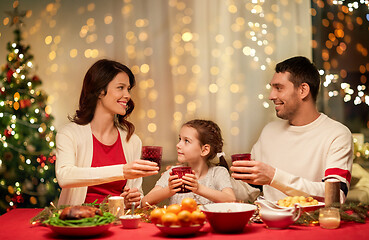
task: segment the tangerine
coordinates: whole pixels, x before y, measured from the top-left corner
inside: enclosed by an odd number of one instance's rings
[[[178,217],[179,224],[182,226],[190,226],[192,222],[191,214],[192,213],[186,210],[182,210],[182,211],[178,213],[177,217]]]
[[[178,223],[178,219],[177,215],[171,212],[167,212],[169,213],[165,213],[161,218],[161,222],[164,226],[168,227],[173,225],[177,225]]]
[[[169,205],[166,210],[166,212],[171,212],[175,214],[178,214],[181,210],[181,206],[178,204],[171,204],[173,205]]]
[[[192,212],[196,210],[197,208],[197,202],[192,198],[184,198],[181,203],[181,208],[182,210],[186,210],[190,212]]]
[[[201,211],[200,210],[196,210],[191,213],[191,220],[193,224],[200,224],[200,225],[204,223],[206,219],[206,215]]]
[[[165,209],[161,208],[157,208],[153,210],[152,210],[150,214],[150,219],[152,223],[156,224],[160,224],[161,222],[161,218],[165,213]]]

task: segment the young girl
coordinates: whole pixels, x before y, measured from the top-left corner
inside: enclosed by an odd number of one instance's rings
[[[205,204],[215,202],[232,202],[236,200],[235,195],[233,191],[225,159],[220,153],[222,152],[223,142],[220,129],[217,124],[211,121],[203,120],[193,120],[184,124],[180,130],[179,139],[177,146],[178,161],[184,166],[188,166],[192,168],[192,174],[187,174],[180,180],[177,175],[171,174],[173,167],[164,173],[161,178],[157,181],[156,185],[142,200],[142,205],[152,204],[156,204],[168,198],[169,198],[169,204],[181,203],[182,199],[189,197],[195,199],[198,204]],[[218,166],[211,166],[210,162],[219,152],[220,163],[226,167]],[[182,184],[192,192],[186,193],[178,193]]]

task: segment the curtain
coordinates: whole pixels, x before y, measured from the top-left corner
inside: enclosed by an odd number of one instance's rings
[[[144,145],[163,145],[163,161],[171,162],[176,160],[176,145],[180,128],[183,123],[194,118],[209,119],[215,121],[222,130],[226,158],[235,153],[248,152],[256,141],[264,125],[275,118],[274,107],[268,99],[268,84],[273,76],[275,64],[284,59],[301,54],[311,59],[311,28],[310,1],[294,0],[269,1],[223,0],[116,0],[106,1],[58,0],[56,1],[20,1],[19,10],[31,10],[23,20],[24,24],[22,28],[25,43],[30,44],[34,59],[35,71],[43,82],[42,87],[49,96],[48,102],[52,108],[56,129],[68,122],[67,115],[73,115],[78,105],[78,101],[84,75],[89,67],[98,59],[107,58],[122,62],[132,69],[136,77],[137,83],[131,94],[136,106],[130,120],[136,125],[136,132],[142,140]],[[11,1],[1,1],[0,47],[1,51],[0,63],[5,64],[6,43],[13,40],[12,29],[7,22],[8,15],[3,12],[13,10]]]

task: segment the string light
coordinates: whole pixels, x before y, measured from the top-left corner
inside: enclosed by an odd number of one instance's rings
[[[361,26],[363,22],[361,16],[353,18],[354,11],[365,5],[369,8],[369,0],[351,1],[350,2],[342,0],[343,1],[332,1],[331,3],[327,2],[330,5],[337,5],[337,17],[328,10],[327,19],[323,19],[322,21],[325,28],[330,31],[327,42],[322,45],[322,58],[324,62],[323,65],[324,69],[319,70],[320,75],[323,76],[323,86],[326,90],[328,97],[331,98],[339,96],[342,96],[344,102],[351,102],[356,105],[367,103],[366,99],[368,99],[365,92],[365,85],[358,85],[356,89],[352,89],[350,85],[346,80],[347,72],[345,69],[341,69],[339,73],[333,73],[338,64],[336,59],[335,59],[330,56],[335,54],[342,55],[346,51],[351,40],[350,33],[348,30],[353,30],[353,23],[356,23]],[[368,50],[363,44],[359,43],[356,45],[356,49],[365,59],[368,53]],[[363,74],[367,71],[364,64],[360,66],[360,73]],[[313,1],[317,4],[317,8],[323,8],[323,5]],[[353,22],[349,21],[350,18],[355,19]],[[335,83],[341,82],[341,86],[335,84]],[[361,82],[365,83],[366,78],[364,78]],[[336,51],[331,54],[330,51]]]

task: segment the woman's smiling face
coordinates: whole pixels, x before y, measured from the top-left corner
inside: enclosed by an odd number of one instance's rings
[[[101,94],[99,100],[100,104],[97,105],[102,107],[108,112],[114,115],[115,114],[124,115],[126,114],[127,104],[131,97],[130,92],[130,87],[129,78],[127,74],[123,72],[119,72],[114,78],[108,85],[105,95]]]

